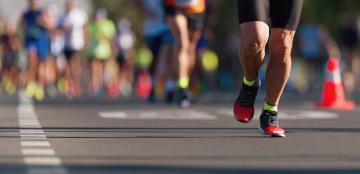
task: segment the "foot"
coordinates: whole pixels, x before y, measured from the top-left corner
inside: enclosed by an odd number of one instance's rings
[[[278,119],[277,112],[273,111],[264,110],[261,115],[260,118],[260,131],[263,135],[271,137],[285,137],[285,132],[283,128],[279,127],[278,123]]]
[[[190,92],[186,89],[179,89],[177,93],[178,97],[178,105],[182,108],[186,108],[190,107],[191,103],[190,96]]]
[[[254,105],[255,101],[258,91],[259,87],[254,87],[243,84],[240,90],[240,93],[234,105],[234,118],[240,122],[247,123],[251,121],[253,117],[255,112]]]

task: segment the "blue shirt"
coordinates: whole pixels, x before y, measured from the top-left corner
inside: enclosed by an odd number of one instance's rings
[[[28,10],[23,16],[24,27],[25,37],[27,39],[37,39],[41,33],[42,28],[38,22],[39,18],[41,17],[42,13],[40,10]]]
[[[165,14],[163,8],[163,0],[142,0],[141,2],[146,9],[155,14],[155,16],[153,17],[145,16],[144,28],[144,32],[146,36],[151,36],[159,34],[167,30],[168,29],[167,25],[165,21]]]

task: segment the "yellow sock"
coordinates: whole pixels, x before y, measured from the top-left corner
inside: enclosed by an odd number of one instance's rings
[[[255,85],[256,81],[256,79],[251,81],[247,80],[245,76],[243,79],[243,83],[246,85],[251,87]]]
[[[186,78],[180,78],[178,81],[178,85],[179,87],[184,89],[187,88],[188,88],[190,80],[190,78],[188,77],[184,77]]]
[[[266,101],[263,107],[263,110],[273,111],[278,112],[278,107],[276,104],[275,106],[269,105]]]

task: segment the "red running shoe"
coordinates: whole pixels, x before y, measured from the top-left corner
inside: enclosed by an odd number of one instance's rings
[[[239,121],[240,122],[247,123],[251,121],[253,117],[255,112],[254,105],[255,101],[258,91],[259,87],[253,87],[243,84],[240,90],[240,93],[234,105],[234,111],[233,109],[235,119]]]
[[[260,127],[259,129],[262,134],[266,136],[273,137],[285,137],[285,131],[283,128],[279,127],[278,122],[277,112],[273,111],[264,110],[261,115],[260,118]]]

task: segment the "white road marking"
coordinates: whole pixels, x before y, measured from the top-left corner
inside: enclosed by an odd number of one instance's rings
[[[39,120],[35,117],[31,118],[22,118],[18,119],[21,121],[19,122],[38,122]]]
[[[28,156],[34,155],[39,156],[53,156],[55,155],[55,151],[53,149],[39,148],[23,148],[22,151],[23,155]]]
[[[230,109],[218,109],[214,111],[209,111],[207,112],[203,111],[199,111],[191,109],[187,110],[178,110],[176,109],[172,110],[168,110],[148,111],[136,111],[132,110],[128,111],[101,112],[99,114],[100,118],[111,119],[127,119],[132,120],[140,119],[149,120],[153,119],[164,120],[168,119],[187,120],[211,120],[218,119],[219,116],[229,116],[233,117],[233,111]],[[339,117],[337,113],[324,111],[308,110],[304,110],[300,109],[298,110],[286,110],[280,111],[279,115],[282,120],[290,120],[311,119],[335,119]],[[261,112],[261,110],[256,110],[255,119],[257,119]]]
[[[27,129],[41,129],[42,128],[41,125],[30,125],[24,124],[26,125],[22,124],[21,126],[19,123],[20,128]]]
[[[21,129],[20,132],[20,134],[44,134],[44,131],[43,130],[35,129]]]
[[[21,134],[20,136],[22,140],[43,140],[47,139],[47,136],[46,135],[36,134]]]
[[[47,136],[43,134],[21,134],[20,137],[23,138],[31,137],[34,138],[46,138]]]
[[[125,118],[123,119],[127,118],[127,114],[125,112],[121,112],[122,111],[118,112],[100,112],[99,115],[103,118]]]
[[[60,166],[62,165],[62,161],[59,158],[55,157],[25,157],[24,160],[25,164],[31,166],[35,165],[36,167],[36,165],[47,166]],[[30,169],[31,171],[31,168]]]
[[[41,125],[37,123],[19,123],[20,127],[25,128],[33,128],[31,127],[41,128]]]
[[[195,110],[179,110],[173,109],[175,110],[170,110],[148,111],[125,111],[103,112],[99,112],[99,116],[102,118],[109,119],[149,119],[149,120],[154,119],[165,120],[169,119],[180,120],[213,120],[218,118],[216,116],[206,112],[202,112]]]
[[[56,156],[56,152],[52,149],[50,144],[47,140],[47,137],[40,123],[36,114],[35,109],[32,102],[32,99],[26,96],[25,92],[21,91],[19,93],[19,98],[20,102],[18,108],[18,112],[20,132],[21,143],[22,149],[22,153],[24,157],[24,162],[27,166],[27,170],[26,170],[28,174],[67,174],[68,172],[66,168],[62,166],[62,162],[60,158]]]
[[[28,126],[32,127],[30,126],[36,126],[34,127],[38,126],[42,126],[37,122],[20,122],[19,125],[22,126],[27,127]]]
[[[293,110],[289,111],[285,110],[279,112],[279,118],[283,120],[292,120],[311,119],[335,119],[339,117],[340,116],[336,113],[324,111],[308,110]],[[234,115],[232,110],[230,109],[219,109],[217,112],[218,115],[222,115],[229,116],[233,117]],[[255,117],[254,119],[257,119],[261,112],[261,110],[256,110]]]
[[[50,143],[46,141],[22,141],[21,144],[22,147],[50,147]]]

